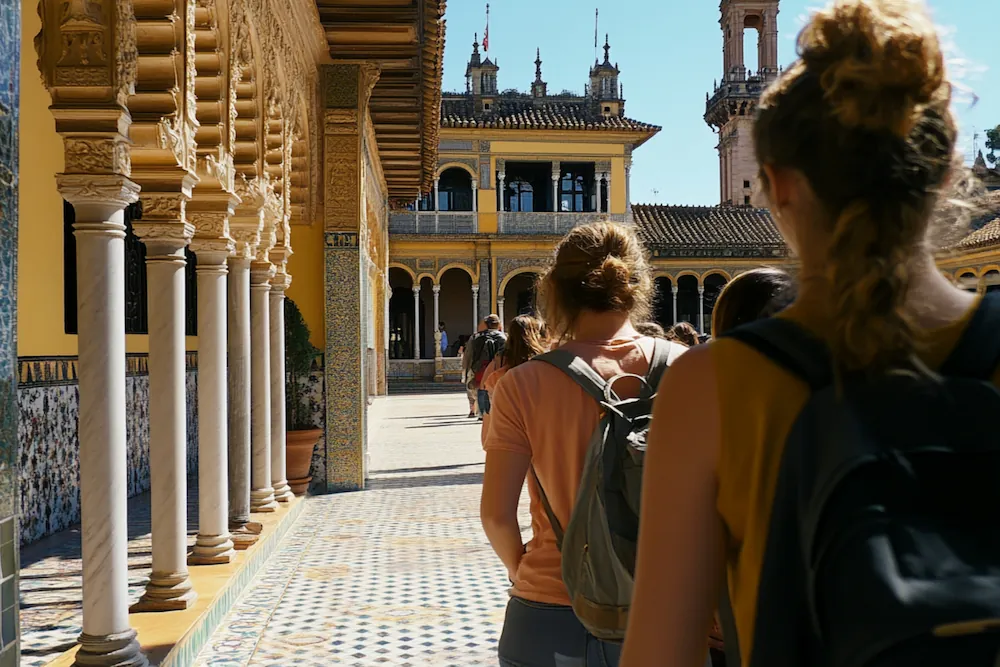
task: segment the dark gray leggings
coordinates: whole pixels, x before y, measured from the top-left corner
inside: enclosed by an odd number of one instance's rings
[[[508,604],[502,633],[498,647],[498,654],[501,667],[617,667],[620,657],[621,645],[602,641],[589,634],[580,623],[570,607],[543,604],[513,597]]]

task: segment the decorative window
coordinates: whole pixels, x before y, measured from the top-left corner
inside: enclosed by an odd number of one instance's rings
[[[146,250],[144,244],[135,234],[132,222],[141,219],[141,201],[127,206],[124,212],[125,233],[124,246],[125,334],[148,334],[148,297],[146,267]],[[76,240],[73,231],[75,220],[75,211],[72,205],[64,201],[64,315],[65,333],[79,334],[77,282]],[[196,273],[197,259],[195,254],[185,247],[185,333],[189,336],[197,336],[197,292]]]
[[[595,174],[591,165],[589,169],[584,166],[564,165],[563,173],[559,182],[559,212],[591,212],[595,210],[593,195],[596,189]]]
[[[533,186],[527,180],[517,179],[509,183],[507,187],[507,210],[511,212],[534,212],[534,195]]]
[[[743,183],[743,187],[746,188],[750,188],[751,186],[751,182],[748,180],[744,180]]]
[[[473,200],[472,193],[472,178],[465,170],[458,168],[450,168],[442,173],[438,181],[439,211],[472,211]]]

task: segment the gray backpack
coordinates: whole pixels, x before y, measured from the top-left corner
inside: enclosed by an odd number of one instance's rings
[[[624,639],[632,593],[638,533],[642,469],[654,398],[663,373],[683,350],[681,346],[656,339],[647,377],[623,374],[606,381],[585,361],[565,350],[557,350],[537,356],[535,360],[547,363],[563,371],[597,401],[601,410],[601,419],[589,443],[582,478],[570,521],[564,530],[554,512],[533,466],[531,473],[540,492],[540,499],[555,534],[562,557],[562,574],[575,614],[588,631],[601,640],[620,641]],[[614,393],[613,385],[625,377],[639,379],[644,384],[639,397],[622,400]]]

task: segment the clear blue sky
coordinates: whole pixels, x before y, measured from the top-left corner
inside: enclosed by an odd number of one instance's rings
[[[635,152],[632,174],[632,203],[718,204],[719,195],[716,137],[703,120],[705,96],[722,72],[722,41],[717,0],[618,0],[614,2],[575,0],[493,0],[490,4],[490,57],[499,61],[498,87],[528,91],[534,76],[535,48],[541,47],[543,74],[551,93],[567,89],[581,94],[594,58],[594,8],[600,8],[600,45],[609,33],[612,61],[619,64],[625,93],[627,116],[664,127],[660,134]],[[997,58],[996,0],[928,0],[949,46],[953,77],[980,98],[970,107],[971,92],[955,105],[963,128],[962,145],[971,162],[973,128],[979,132],[982,146],[984,129],[1000,124],[1000,62]],[[444,69],[444,90],[465,91],[464,74],[475,32],[481,41],[485,22],[485,0],[452,0],[447,6],[447,40]],[[823,4],[817,0],[781,0],[779,20],[779,59],[784,66],[794,59],[794,38],[811,8]]]

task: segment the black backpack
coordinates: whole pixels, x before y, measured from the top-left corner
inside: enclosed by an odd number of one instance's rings
[[[1000,293],[985,297],[956,348],[935,378],[900,372],[873,378],[834,377],[826,346],[787,318],[757,321],[727,335],[752,347],[808,384],[812,393],[789,433],[780,467],[759,586],[750,667],[995,667],[1000,664],[1000,393],[990,379],[1000,364]]]

